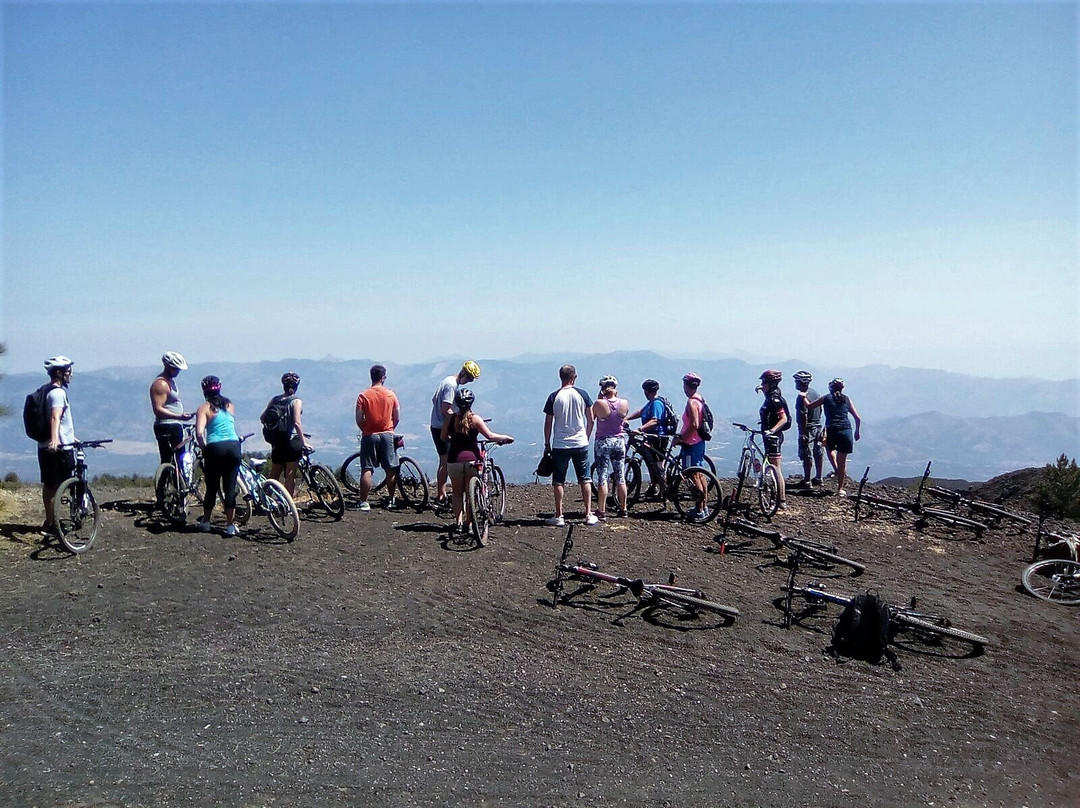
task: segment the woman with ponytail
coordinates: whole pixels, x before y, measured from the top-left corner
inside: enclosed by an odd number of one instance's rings
[[[211,532],[210,518],[214,504],[220,489],[222,495],[227,523],[224,535],[235,536],[240,532],[235,522],[236,480],[241,457],[240,442],[234,425],[234,407],[231,401],[221,395],[221,382],[216,376],[207,376],[202,381],[202,388],[205,400],[196,411],[196,440],[203,450],[206,489],[203,501],[203,514],[196,523],[201,532]]]

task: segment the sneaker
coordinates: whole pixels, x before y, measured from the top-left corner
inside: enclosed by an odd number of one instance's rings
[[[362,512],[367,512],[371,510],[370,504],[366,501],[361,501],[357,507],[358,510]]]
[[[618,518],[627,518],[628,516],[628,511],[624,509],[620,509],[617,514]]]
[[[548,526],[561,527],[565,526],[565,522],[564,517],[560,516],[554,516],[544,520],[544,524]]]
[[[390,498],[388,501],[386,506],[388,510],[395,510],[398,508],[398,504],[396,498]]]
[[[210,521],[202,517],[197,519],[196,526],[199,532],[207,533],[211,532],[212,528]]]
[[[823,483],[822,478],[816,478],[811,481],[812,487],[821,487]]]
[[[787,510],[787,506],[785,501],[781,501],[778,505],[778,510]]]
[[[840,497],[847,497],[848,495],[845,489],[841,488],[837,490],[837,496]]]
[[[586,526],[596,525],[600,520],[596,514],[591,513],[586,516],[584,523]]]
[[[234,523],[232,523],[227,525],[224,532],[226,536],[231,537],[235,537],[240,535],[239,527]]]
[[[597,520],[602,522],[606,520],[606,516],[604,512],[595,512],[594,514]]]

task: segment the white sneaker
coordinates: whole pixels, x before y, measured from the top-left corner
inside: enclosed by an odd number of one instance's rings
[[[565,519],[561,516],[554,516],[544,520],[544,524],[548,526],[561,527],[565,526]]]
[[[588,526],[595,525],[600,521],[595,514],[591,513],[584,519],[584,524]]]
[[[369,502],[365,501],[361,501],[358,506],[358,510],[364,512],[370,511],[371,509]]]
[[[196,525],[198,532],[208,533],[212,531],[212,527],[210,521],[201,517],[197,519]]]
[[[840,497],[847,497],[848,495],[845,489],[842,488],[837,491],[837,496]]]
[[[232,523],[227,525],[224,532],[226,536],[231,537],[239,536],[240,532],[239,527],[234,523]]]

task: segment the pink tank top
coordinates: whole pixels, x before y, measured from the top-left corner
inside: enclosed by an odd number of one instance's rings
[[[700,397],[696,395],[689,398],[683,414],[680,429],[680,435],[684,435],[690,425],[690,400],[703,401]],[[683,445],[691,446],[703,442],[696,430],[688,438],[684,437],[682,441]]]

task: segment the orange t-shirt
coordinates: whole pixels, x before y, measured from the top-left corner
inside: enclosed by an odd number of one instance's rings
[[[364,418],[361,430],[363,435],[371,435],[379,433],[392,431],[394,427],[393,418],[393,409],[399,403],[394,392],[383,385],[376,385],[360,393],[357,399],[357,406],[363,410]]]

